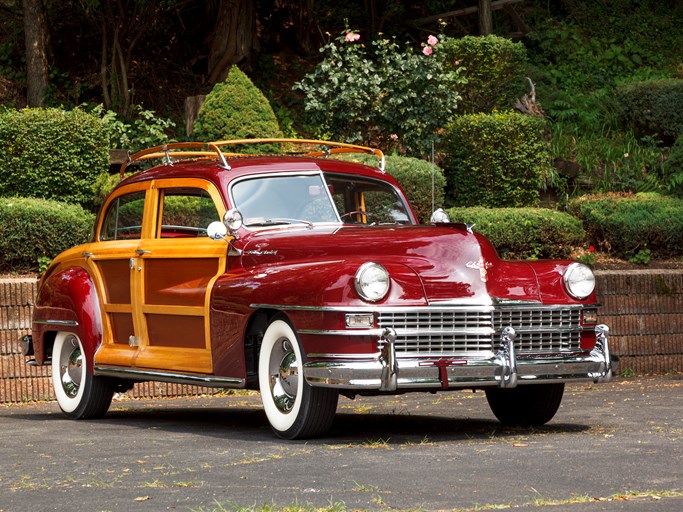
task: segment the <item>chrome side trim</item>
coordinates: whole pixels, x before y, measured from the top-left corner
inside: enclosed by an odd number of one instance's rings
[[[297,331],[300,334],[320,335],[343,336],[379,336],[383,331],[383,329],[361,329],[349,328],[349,330],[325,330],[305,329],[301,329]]]
[[[96,365],[94,368],[94,375],[122,378],[136,380],[146,380],[211,387],[222,387],[241,388],[245,386],[245,380],[238,378],[217,377],[208,375],[175,373],[153,370],[146,370],[129,368],[112,366],[102,366]]]
[[[33,323],[44,325],[57,325],[75,327],[79,325],[77,321],[69,320],[46,319],[48,320],[33,320]]]

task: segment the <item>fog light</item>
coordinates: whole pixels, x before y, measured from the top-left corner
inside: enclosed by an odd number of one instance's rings
[[[597,310],[588,310],[588,309],[583,311],[583,324],[597,324],[598,320],[598,317]]]
[[[362,314],[346,314],[346,327],[351,329],[368,328],[372,328],[374,323],[374,317],[372,313],[366,313]]]

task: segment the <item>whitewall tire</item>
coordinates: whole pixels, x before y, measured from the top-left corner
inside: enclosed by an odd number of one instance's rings
[[[52,380],[55,393],[60,408],[66,416],[75,419],[99,418],[105,415],[111,403],[114,388],[111,380],[105,377],[95,377],[88,369],[87,355],[79,338],[75,334],[68,332],[59,332],[56,336],[53,347],[52,358]]]
[[[331,425],[336,411],[338,396],[338,391],[331,389],[311,387],[305,380],[303,373],[304,355],[294,329],[286,320],[278,317],[270,323],[263,337],[259,355],[259,384],[264,410],[273,431],[280,437],[287,439],[308,438],[317,436],[327,431]]]

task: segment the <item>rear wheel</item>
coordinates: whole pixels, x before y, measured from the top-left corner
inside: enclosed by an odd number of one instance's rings
[[[338,399],[338,391],[331,389],[312,387],[306,382],[302,372],[305,359],[295,332],[288,322],[278,318],[270,323],[265,333],[261,346],[259,360],[259,384],[263,406],[271,427],[277,436],[287,439],[309,438],[322,434],[328,430],[335,415]]]
[[[94,376],[88,369],[87,357],[80,339],[72,333],[60,332],[55,339],[52,356],[52,379],[56,397],[60,407],[64,414],[73,419],[87,419],[103,417],[110,406],[115,386],[110,378]]]
[[[538,426],[543,425],[552,419],[556,413],[562,400],[564,389],[564,383],[554,383],[550,384],[524,385],[510,389],[486,388],[486,396],[491,409],[494,414],[502,424],[516,426]]]

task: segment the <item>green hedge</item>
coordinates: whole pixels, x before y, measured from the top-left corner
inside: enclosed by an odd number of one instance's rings
[[[209,141],[232,139],[263,138],[281,138],[282,134],[276,117],[268,101],[263,94],[237,66],[233,66],[224,82],[216,84],[208,95],[199,112],[198,117],[194,125],[192,135],[194,139]],[[260,152],[264,150],[263,145],[256,148],[249,146],[242,151]],[[227,151],[233,149],[228,146]]]
[[[585,196],[572,201],[569,205],[570,212],[582,219],[591,243],[605,251],[622,258],[630,258],[637,255],[640,250],[650,251],[653,257],[665,258],[683,255],[683,199],[652,194],[624,195],[608,194],[599,196]]]
[[[475,114],[457,117],[447,129],[444,148],[446,154],[443,163],[449,185],[448,192],[456,206],[519,207],[536,205],[540,197],[540,191],[551,170],[551,158],[547,143],[543,137],[545,122],[539,118],[510,112],[495,112],[491,114]]]
[[[492,243],[501,257],[511,259],[568,258],[574,248],[583,244],[584,232],[580,221],[567,213],[541,208],[493,208],[471,207],[469,208],[452,208],[447,211],[452,222],[464,222],[468,224],[475,224],[474,230],[486,236]]]
[[[507,110],[513,107],[516,99],[526,92],[525,87],[524,75],[527,63],[527,54],[524,45],[496,35],[486,36],[467,36],[457,39],[447,39],[444,43],[444,49],[449,57],[445,60],[455,69],[462,68],[462,76],[468,81],[455,87],[462,97],[458,105],[458,112],[467,114],[481,112],[488,113],[494,110]]]
[[[109,168],[108,133],[99,118],[79,110],[66,111],[50,108],[42,109],[7,110],[0,112],[0,196],[16,196],[52,199],[89,206],[94,198],[92,185],[99,174]]]
[[[623,120],[629,127],[633,128],[642,135],[658,136],[660,138],[674,140],[683,133],[683,79],[663,79],[629,83],[617,89],[617,96],[619,100]]]
[[[64,250],[89,240],[95,216],[78,206],[55,201],[27,198],[0,198],[0,270],[37,270],[39,266],[39,258],[53,258]]]

